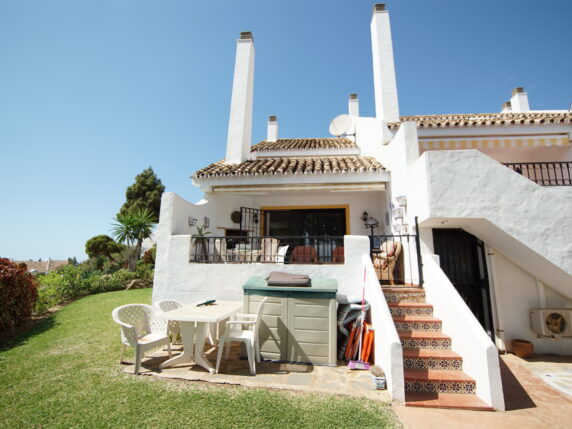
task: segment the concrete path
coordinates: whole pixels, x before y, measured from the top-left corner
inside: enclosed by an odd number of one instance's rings
[[[467,427],[473,429],[522,429],[535,428],[568,429],[572,428],[572,400],[566,395],[544,383],[540,378],[527,368],[529,363],[513,355],[503,355],[501,359],[501,371],[506,408],[506,412],[488,412],[418,408],[396,405],[392,407],[407,429],[447,429]]]
[[[250,375],[248,360],[240,359],[238,346],[233,346],[229,360],[221,362],[220,374],[211,374],[198,365],[184,364],[160,370],[159,365],[167,359],[167,352],[158,352],[152,355],[150,359],[143,359],[141,374],[176,379],[245,386],[246,387],[282,389],[296,391],[342,395],[367,398],[390,403],[390,397],[386,390],[375,390],[370,375],[370,371],[349,370],[345,362],[336,367],[286,363],[261,362],[256,364],[256,376]],[[216,361],[216,349],[206,350],[206,356],[214,365]],[[132,373],[134,369],[133,365],[127,365],[124,371]]]

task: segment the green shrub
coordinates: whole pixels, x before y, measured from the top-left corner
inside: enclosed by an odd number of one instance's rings
[[[104,273],[98,270],[93,270],[93,266],[88,263],[75,266],[63,266],[56,271],[46,274],[39,279],[40,285],[38,289],[39,297],[34,311],[38,314],[46,312],[49,308],[53,307],[66,300],[86,295],[119,290],[124,289],[129,281],[139,277],[138,273],[129,271],[122,268],[112,273]]]
[[[38,294],[36,282],[32,275],[9,260],[5,258],[0,258],[0,331],[2,331],[18,326],[31,317]]]
[[[90,293],[99,293],[120,290],[124,289],[129,281],[138,277],[137,273],[128,271],[128,270],[122,268],[112,274],[104,274],[94,273],[89,277],[90,287]]]

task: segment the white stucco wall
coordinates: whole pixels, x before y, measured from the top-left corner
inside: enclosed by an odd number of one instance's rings
[[[212,236],[224,236],[224,230],[219,228],[239,228],[240,225],[231,221],[230,216],[233,211],[240,211],[241,206],[254,208],[267,207],[284,207],[349,205],[349,235],[368,235],[370,231],[365,229],[364,223],[361,217],[365,210],[380,221],[379,233],[386,231],[388,226],[385,222],[387,207],[387,197],[385,191],[335,192],[311,192],[277,192],[266,195],[234,195],[229,193],[221,194],[212,193],[205,195],[205,200],[196,204],[190,203],[174,193],[164,193],[162,200],[162,212],[160,220],[160,229],[163,224],[169,224],[168,230],[173,234],[192,234],[196,232],[196,228],[188,226],[188,216],[198,218],[198,224],[202,225],[204,216],[208,216],[210,220],[210,230]]]
[[[345,263],[341,265],[263,264],[234,264],[230,263],[212,264],[190,263],[191,229],[188,225],[187,216],[192,215],[200,219],[205,215],[211,216],[211,225],[215,225],[219,216],[230,219],[231,208],[240,201],[224,198],[214,203],[195,205],[187,202],[174,193],[163,194],[159,227],[157,231],[157,253],[154,282],[153,301],[171,298],[186,302],[190,302],[205,298],[238,300],[242,298],[242,285],[252,276],[267,276],[270,271],[279,271],[308,274],[314,278],[327,277],[338,279],[339,293],[354,295],[361,293],[360,273],[362,269],[361,255],[369,255],[369,240],[362,236],[346,236],[344,240],[345,254]]]
[[[437,151],[424,153],[413,166],[412,176],[420,186],[410,186],[409,190],[423,227],[463,228],[505,254],[556,291],[567,297],[572,297],[570,282],[572,278],[572,201],[534,183],[518,174],[507,169],[489,157],[475,150],[460,151]]]
[[[401,342],[383,292],[379,285],[371,259],[369,255],[364,255],[362,258],[363,266],[366,271],[366,283],[365,296],[371,307],[371,321],[375,331],[374,344],[375,364],[381,367],[385,373],[387,382],[387,387],[393,399],[401,402],[405,401],[403,359],[403,354]]]
[[[536,278],[517,265],[499,251],[492,248],[489,252],[489,257],[492,261],[492,268],[494,279],[494,290],[496,301],[501,317],[495,321],[497,332],[501,331],[508,350],[510,351],[510,341],[514,339],[523,339],[533,342],[535,347],[535,352],[541,353],[572,354],[572,339],[560,339],[538,338],[531,328],[529,309],[542,307],[549,308],[572,308],[572,300],[566,298],[557,292],[548,287],[544,287],[545,302],[543,307],[542,300],[538,293]]]

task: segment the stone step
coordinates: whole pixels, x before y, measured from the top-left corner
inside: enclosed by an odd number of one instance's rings
[[[404,349],[451,349],[451,341],[450,337],[440,332],[415,332],[397,331]]]
[[[458,371],[462,370],[462,357],[450,350],[444,349],[404,349],[403,353],[404,369],[420,369],[443,370],[454,370]]]
[[[389,303],[388,301],[388,306],[392,315],[395,316],[413,315],[414,316],[433,316],[433,306],[429,304],[425,303],[415,303],[409,302]]]
[[[406,392],[405,397],[405,405],[415,407],[439,408],[459,409],[481,411],[493,411],[493,408],[480,399],[474,394],[456,394],[432,392],[430,393],[427,392],[423,393]]]
[[[408,369],[404,370],[405,386],[405,391],[413,393],[426,393],[433,392],[438,393],[461,394],[475,394],[476,384],[475,380],[470,377],[462,371],[436,370],[412,370]]]
[[[441,320],[430,316],[416,316],[407,315],[403,316],[392,316],[397,330],[400,331],[412,331],[435,332],[441,332],[442,323]]]
[[[407,302],[414,302],[425,303],[425,291],[421,288],[382,288],[383,292],[388,303]]]

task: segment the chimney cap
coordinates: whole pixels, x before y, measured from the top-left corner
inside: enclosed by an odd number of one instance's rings
[[[378,3],[373,6],[373,13],[378,12],[386,11],[386,7],[385,3]]]
[[[358,95],[357,93],[353,93],[349,95],[349,99],[351,100],[355,100],[358,99]]]
[[[240,33],[240,39],[243,40],[253,40],[252,32],[248,31],[245,31]]]
[[[506,101],[508,102],[504,102],[502,105],[503,110],[505,108],[509,108],[511,107],[511,103],[510,101]]]
[[[513,96],[518,93],[524,93],[524,88],[522,87],[517,87],[512,90],[512,94]]]
[[[275,115],[270,115],[268,119],[269,122],[276,122],[277,120],[277,116]]]

